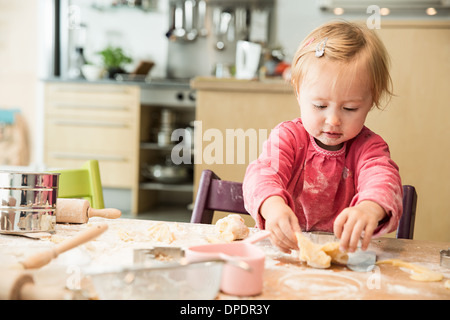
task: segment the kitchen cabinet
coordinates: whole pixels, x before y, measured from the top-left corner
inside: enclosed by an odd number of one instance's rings
[[[173,210],[173,207],[164,207],[164,203],[174,203],[188,213],[187,207],[192,201],[193,184],[192,179],[192,164],[187,164],[190,176],[184,181],[177,183],[168,183],[148,179],[144,172],[149,164],[159,164],[169,158],[175,143],[170,141],[170,132],[180,126],[185,129],[194,118],[195,105],[193,93],[187,88],[183,90],[173,89],[168,85],[156,86],[139,83],[120,83],[109,81],[90,82],[78,81],[48,80],[45,85],[45,94],[44,103],[45,115],[44,161],[48,168],[77,168],[90,158],[99,160],[102,184],[106,188],[131,189],[131,212],[134,216],[141,212]],[[169,140],[162,144],[158,139],[158,134],[161,130],[161,114],[170,115],[174,120],[168,136]]]
[[[61,83],[47,83],[45,87],[45,126],[44,159],[47,166],[58,168],[78,168],[86,161],[92,159],[99,160],[101,171],[101,179],[104,187],[121,188],[135,188],[138,180],[139,128],[135,123],[139,123],[140,113],[140,98],[139,87],[97,84]]]
[[[450,177],[450,144],[448,138],[450,134],[448,123],[450,116],[449,102],[450,98],[450,21],[383,21],[381,29],[377,31],[384,43],[391,57],[391,75],[393,82],[394,96],[385,110],[374,110],[370,112],[366,122],[367,126],[379,134],[388,142],[392,157],[399,166],[403,184],[410,184],[416,186],[418,197],[414,239],[450,242],[450,203],[447,199],[450,192],[450,185],[445,177]]]
[[[180,106],[176,106],[172,103],[155,101],[151,98],[149,102],[143,101],[141,108],[140,161],[140,167],[138,211],[151,211],[155,209],[160,211],[173,210],[189,213],[187,208],[192,202],[193,185],[192,178],[193,167],[192,162],[192,149],[190,144],[185,146],[183,142],[172,141],[172,133],[179,128],[183,134],[194,119],[195,103]],[[186,160],[179,164],[174,165],[172,155],[173,149],[180,147],[188,153]]]

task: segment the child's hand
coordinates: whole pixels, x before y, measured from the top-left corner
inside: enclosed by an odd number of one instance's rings
[[[280,248],[284,252],[289,253],[291,249],[298,249],[296,235],[295,237],[295,232],[301,232],[298,220],[291,208],[285,203],[284,199],[278,196],[272,196],[264,201],[260,209],[261,214],[265,220],[265,229],[271,232],[270,238],[273,244]]]
[[[364,201],[353,207],[349,207],[343,210],[334,221],[334,232],[336,237],[340,239],[340,247],[341,251],[346,251],[353,252],[356,250],[358,242],[362,236],[363,231],[364,233],[361,245],[361,250],[366,250],[372,237],[374,231],[378,225],[378,222],[384,218],[386,214],[383,208],[373,201]]]

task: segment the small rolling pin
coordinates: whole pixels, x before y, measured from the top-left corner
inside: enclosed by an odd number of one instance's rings
[[[94,209],[90,207],[89,201],[80,199],[68,199],[58,198],[56,205],[56,223],[87,223],[90,217],[102,217],[111,219],[115,219],[121,217],[121,211],[117,209],[110,208],[102,209]]]
[[[0,300],[68,300],[73,298],[73,296],[69,291],[62,289],[39,286],[35,284],[33,278],[30,274],[14,270],[7,270],[3,269],[1,272],[0,283]]]
[[[66,240],[55,246],[55,247],[38,252],[25,259],[18,267],[25,269],[32,269],[39,268],[49,263],[53,259],[57,257],[62,253],[67,251],[80,245],[86,242],[93,240],[107,230],[108,226],[107,224],[97,224],[80,232],[73,237]]]

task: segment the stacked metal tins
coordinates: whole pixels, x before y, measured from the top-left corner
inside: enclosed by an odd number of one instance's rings
[[[1,202],[0,209],[0,233],[18,233],[41,232],[54,232],[56,223],[56,203],[58,191],[58,181],[59,173],[36,173],[26,172],[0,171],[0,198]]]

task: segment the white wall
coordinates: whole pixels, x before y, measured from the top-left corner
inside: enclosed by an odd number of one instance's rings
[[[169,1],[161,1],[157,11],[155,12],[145,12],[138,9],[125,8],[119,9],[107,9],[103,11],[91,8],[92,3],[103,4],[112,1],[73,0],[69,2],[80,10],[80,22],[86,24],[87,28],[85,41],[85,55],[88,61],[95,62],[99,62],[99,56],[95,53],[110,45],[119,46],[123,48],[126,53],[135,59],[128,68],[130,72],[141,60],[150,60],[156,63],[151,74],[156,77],[164,77],[166,73],[167,49],[167,39],[165,35],[169,28],[168,5]],[[76,36],[77,29],[67,30],[64,32],[69,32],[72,36]],[[69,14],[73,17],[73,13]]]

